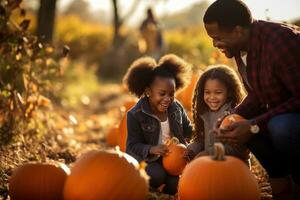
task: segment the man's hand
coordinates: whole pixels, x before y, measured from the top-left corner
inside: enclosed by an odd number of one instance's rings
[[[240,144],[244,144],[251,138],[252,134],[250,131],[250,127],[251,125],[249,120],[244,120],[246,121],[233,122],[231,125],[227,126],[223,129],[218,128],[218,129],[213,132],[216,134],[216,139],[220,141],[225,143]]]
[[[230,112],[225,112],[224,115],[217,119],[217,120],[214,124],[212,131],[213,134],[217,135],[221,132],[220,131],[219,127],[226,116],[230,115]]]
[[[187,149],[184,155],[183,156],[186,160],[190,161],[191,160],[195,157],[195,153],[190,149]]]
[[[149,151],[150,153],[151,154],[164,156],[168,154],[169,152],[168,146],[163,144],[158,144],[160,145],[152,146]]]

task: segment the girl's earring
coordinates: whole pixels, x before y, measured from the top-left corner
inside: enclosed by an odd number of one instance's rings
[[[151,95],[147,94],[146,93],[146,97],[149,97]]]

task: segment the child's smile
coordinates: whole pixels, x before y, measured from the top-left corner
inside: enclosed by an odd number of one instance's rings
[[[221,106],[221,102],[219,101],[215,101],[217,102],[208,102],[208,106],[209,106],[211,110],[218,110]]]
[[[160,110],[165,111],[166,111],[170,104],[170,100],[169,102],[162,102],[158,105],[161,107]]]

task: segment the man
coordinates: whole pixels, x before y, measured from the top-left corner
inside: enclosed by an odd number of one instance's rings
[[[154,15],[151,8],[147,8],[147,15],[146,19],[144,19],[140,27],[140,32],[142,37],[140,41],[139,42],[139,48],[142,53],[145,53],[154,58],[157,60],[159,59],[163,52],[163,44],[162,31],[160,25]]]
[[[248,94],[242,103],[236,107],[234,112],[244,117],[249,120],[235,123],[228,127],[226,132],[218,130],[217,138],[224,142],[239,143],[246,144],[267,171],[269,175],[274,197],[275,198],[287,198],[284,193],[291,193],[288,186],[290,176],[293,181],[293,188],[297,188],[300,184],[300,167],[297,163],[300,157],[300,86],[299,82],[300,78],[300,31],[299,27],[285,24],[274,23],[260,20],[261,21],[253,20],[250,12],[246,5],[241,0],[217,0],[208,7],[203,19],[207,33],[212,38],[214,46],[218,48],[229,58],[235,58],[238,68]]]

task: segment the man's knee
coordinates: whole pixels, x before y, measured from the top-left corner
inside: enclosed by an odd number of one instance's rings
[[[289,120],[283,116],[279,115],[281,116],[277,116],[271,119],[268,124],[268,129],[271,134],[271,136],[282,137],[283,137],[287,134],[284,134],[289,130],[291,125]]]
[[[275,146],[280,148],[285,147],[285,148],[289,146],[289,142],[291,142],[291,138],[290,137],[292,133],[293,126],[293,122],[288,119],[290,118],[283,116],[285,115],[281,115],[271,119],[268,124],[268,128],[270,135],[272,141]]]
[[[269,136],[276,150],[277,150],[282,153],[287,153],[293,155],[299,155],[300,151],[298,147],[300,144],[300,124],[299,122],[300,118],[300,114],[298,113],[287,113],[289,114],[285,114],[279,115],[271,119],[268,124]]]

